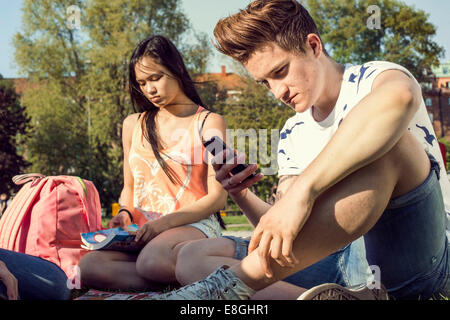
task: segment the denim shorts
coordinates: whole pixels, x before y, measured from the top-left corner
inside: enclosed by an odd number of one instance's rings
[[[213,214],[207,218],[191,224],[188,224],[188,226],[191,226],[201,231],[206,237],[207,238],[217,238],[221,236],[221,227],[215,214]]]
[[[396,299],[428,299],[433,296],[449,295],[450,279],[448,244],[446,233],[446,217],[441,188],[439,182],[439,163],[430,155],[431,169],[428,178],[419,186],[405,195],[391,200],[382,216],[372,229],[364,236],[366,255],[369,264],[378,266],[381,274],[381,281],[385,286],[392,297]]]
[[[243,260],[248,254],[248,248],[250,241],[250,240],[243,238],[232,236],[225,236],[223,237],[231,240],[234,241],[235,245],[235,253],[233,257],[235,259],[239,260]]]
[[[367,282],[369,278],[367,261],[365,257],[364,243],[362,237],[313,265],[290,276],[283,280],[292,284],[308,289],[324,283],[336,283],[345,286],[355,286]],[[234,259],[241,260],[245,258],[248,254],[249,240],[232,236],[223,236],[235,242],[236,249],[235,250]]]

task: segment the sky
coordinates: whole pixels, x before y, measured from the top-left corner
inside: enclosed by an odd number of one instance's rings
[[[204,32],[211,38],[213,38],[213,30],[215,25],[219,19],[234,13],[243,8],[251,1],[249,0],[178,0],[182,2],[183,9],[195,30]],[[0,0],[0,73],[6,78],[19,77],[18,71],[14,64],[14,49],[11,42],[13,35],[21,30],[21,14],[22,0]],[[429,14],[429,21],[437,27],[437,33],[434,39],[439,45],[444,47],[446,51],[446,56],[443,61],[450,60],[450,27],[448,17],[450,13],[450,0],[402,0],[407,4],[422,10]],[[229,69],[231,66],[228,59],[217,53],[208,65],[208,72],[220,72],[221,65],[226,65]]]

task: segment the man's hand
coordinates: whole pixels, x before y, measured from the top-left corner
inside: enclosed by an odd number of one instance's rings
[[[299,262],[293,252],[293,243],[297,236],[309,217],[314,203],[306,197],[305,200],[299,200],[299,194],[292,189],[270,209],[264,215],[255,229],[249,245],[249,254],[257,248],[263,270],[268,278],[273,277],[273,273],[270,267],[270,259],[274,259],[281,267],[291,267]]]
[[[228,152],[228,149],[218,154],[213,158],[211,163],[216,173],[216,179],[229,194],[233,200],[234,197],[245,197],[248,187],[253,185],[259,181],[265,176],[261,172],[254,177],[246,180],[251,174],[255,172],[258,168],[257,164],[250,165],[244,170],[235,175],[230,174],[231,170],[239,164],[243,164],[245,161],[245,154],[239,154],[241,155],[234,154],[233,161],[227,160],[231,156]]]
[[[18,298],[18,282],[14,275],[10,273],[5,264],[3,261],[0,261],[0,280],[5,286],[7,290],[7,294],[8,300],[17,300]]]

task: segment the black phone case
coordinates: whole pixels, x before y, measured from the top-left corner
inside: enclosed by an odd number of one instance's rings
[[[218,151],[222,151],[226,149],[230,150],[231,154],[234,154],[234,149],[231,148],[227,146],[225,142],[219,137],[218,136],[214,136],[214,137],[204,143],[205,148],[214,156],[216,155],[216,150]],[[235,175],[244,170],[249,166],[246,164],[239,164],[231,170],[231,174]],[[256,173],[252,173],[246,180],[255,176],[256,176]],[[217,143],[218,144],[223,147],[221,149],[217,147]]]

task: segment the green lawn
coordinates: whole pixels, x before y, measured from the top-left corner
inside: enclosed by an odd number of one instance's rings
[[[247,224],[250,226],[248,227],[244,227],[240,226],[235,228],[241,228],[237,230],[249,230],[253,229],[251,225],[245,215],[241,215],[237,216],[229,216],[223,217],[224,222],[228,225],[237,224],[241,225],[242,224]],[[107,229],[107,225],[111,218],[107,217],[102,219],[102,225]],[[233,226],[232,230],[235,230]]]
[[[223,217],[224,222],[227,224],[250,224],[248,220],[245,215],[241,215],[237,216],[229,216]]]

